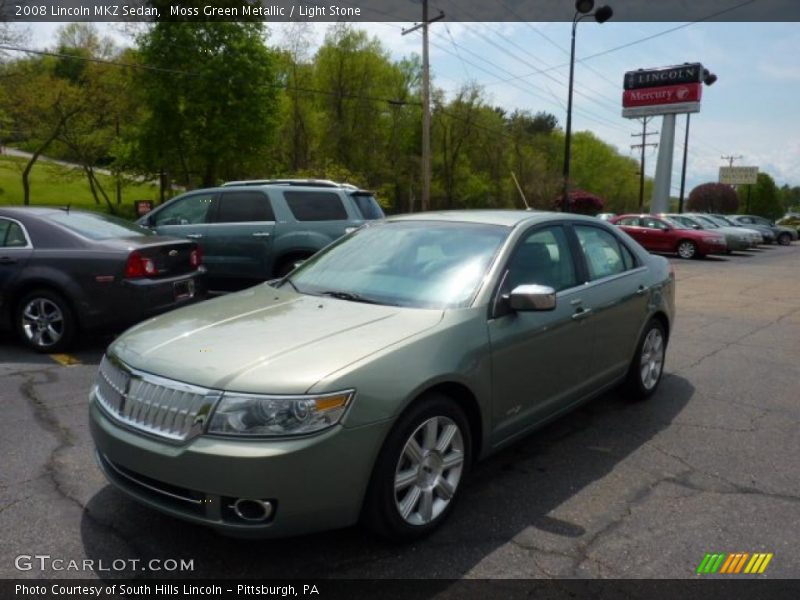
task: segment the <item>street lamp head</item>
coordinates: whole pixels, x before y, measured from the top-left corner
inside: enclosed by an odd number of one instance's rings
[[[703,71],[703,81],[706,85],[711,86],[716,82],[718,78],[716,74],[709,72],[706,68]]]
[[[613,15],[613,11],[611,7],[607,5],[604,5],[597,9],[594,14],[595,19],[597,23],[601,24],[609,20]]]
[[[593,9],[594,5],[594,0],[576,0],[575,5],[576,11],[583,14],[587,14]]]

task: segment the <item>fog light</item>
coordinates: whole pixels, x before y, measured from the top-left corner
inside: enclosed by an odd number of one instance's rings
[[[259,522],[267,520],[271,516],[273,509],[272,502],[265,500],[239,498],[233,503],[232,508],[237,517],[245,521],[252,522]]]

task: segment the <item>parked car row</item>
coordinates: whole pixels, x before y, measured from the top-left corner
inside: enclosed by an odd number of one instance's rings
[[[79,331],[119,329],[154,315],[203,298],[209,285],[226,290],[239,288],[287,274],[299,262],[366,222],[385,217],[372,193],[344,184],[319,180],[265,180],[248,182],[232,182],[218,188],[198,190],[174,198],[133,224],[110,216],[65,208],[0,208],[0,325],[15,330],[26,345],[40,352],[57,353],[68,348]]]
[[[608,220],[622,229],[649,251],[653,252],[674,253],[684,259],[699,258],[711,254],[729,254],[735,251],[751,249],[761,244],[779,243],[785,246],[798,239],[798,232],[788,227],[779,226],[763,218],[746,215],[724,215],[693,213],[663,213],[658,215],[642,214],[629,214],[612,217]]]

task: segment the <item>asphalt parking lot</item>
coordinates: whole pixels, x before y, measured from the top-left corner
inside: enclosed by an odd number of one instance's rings
[[[0,577],[163,576],[159,573],[119,572],[91,574],[72,571],[16,570],[15,556],[41,554],[67,559],[193,559],[195,577],[497,578],[584,577],[691,578],[706,552],[769,552],[775,555],[763,577],[800,577],[800,555],[796,550],[800,527],[800,243],[701,261],[676,260],[678,317],[668,352],[665,378],[656,396],[642,404],[629,404],[612,392],[477,466],[451,519],[429,539],[405,547],[383,543],[356,528],[285,540],[236,541],[142,508],[108,486],[94,463],[86,416],[87,393],[107,339],[86,343],[62,363],[32,353],[0,337],[0,541]]]

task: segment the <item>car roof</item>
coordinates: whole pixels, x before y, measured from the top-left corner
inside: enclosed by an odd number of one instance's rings
[[[666,214],[664,213],[655,214],[645,213],[627,213],[625,214],[618,215],[618,218],[629,218],[633,217],[640,218],[660,218]]]
[[[431,221],[472,223],[496,225],[514,227],[522,223],[532,224],[542,222],[553,221],[566,218],[581,220],[594,225],[603,222],[593,217],[579,214],[544,211],[528,210],[473,209],[469,210],[434,211],[391,216],[388,221]]]
[[[65,208],[52,207],[10,206],[2,206],[0,209],[0,214],[9,217],[30,215],[41,216],[52,214],[66,210]],[[80,211],[76,210],[76,212],[86,212],[84,211]]]
[[[230,181],[223,183],[220,187],[226,188],[235,187],[253,187],[268,186],[291,187],[326,188],[343,189],[351,191],[360,190],[357,186],[347,183],[341,183],[330,180],[320,179],[287,179],[263,179]]]

